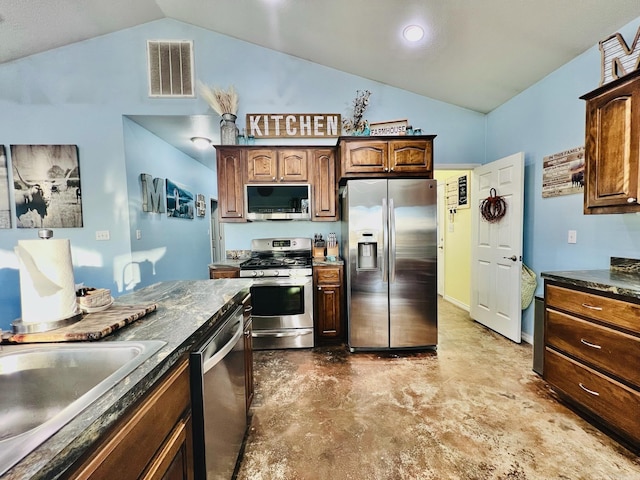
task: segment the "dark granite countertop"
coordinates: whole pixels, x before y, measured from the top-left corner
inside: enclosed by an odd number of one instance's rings
[[[326,257],[322,258],[314,257],[313,260],[313,266],[335,266],[344,265],[344,260],[340,258],[338,258],[335,260],[328,260]]]
[[[567,284],[574,286],[582,287],[604,292],[640,299],[640,274],[636,273],[623,272],[612,269],[603,269],[601,270],[554,271],[541,273],[542,278]]]
[[[137,304],[156,303],[158,307],[156,311],[115,332],[101,341],[117,341],[162,340],[167,344],[72,420],[13,467],[0,478],[8,480],[55,480],[123,415],[126,409],[146,393],[173,366],[183,359],[192,348],[206,338],[211,330],[223,315],[249,293],[251,279],[219,279],[213,280],[179,281],[158,283],[116,299],[116,304]]]

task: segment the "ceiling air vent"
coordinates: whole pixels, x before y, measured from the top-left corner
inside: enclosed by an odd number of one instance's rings
[[[149,93],[150,97],[194,97],[194,91],[192,41],[148,41]]]

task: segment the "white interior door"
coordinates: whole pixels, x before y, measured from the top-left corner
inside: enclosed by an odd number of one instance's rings
[[[445,291],[444,285],[445,277],[445,260],[444,249],[445,243],[444,239],[445,231],[445,191],[446,187],[445,183],[439,182],[437,188],[437,271],[437,294],[442,297],[444,297]]]
[[[515,342],[521,342],[521,276],[523,225],[524,167],[524,153],[521,152],[474,169],[471,193],[473,195],[475,208],[472,214],[472,241],[471,298],[470,313],[472,318]],[[506,201],[506,213],[499,221],[492,223],[485,221],[480,214],[479,206],[481,201],[489,197],[492,188],[496,189],[496,194]]]

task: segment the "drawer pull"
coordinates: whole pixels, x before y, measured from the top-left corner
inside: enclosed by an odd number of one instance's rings
[[[599,345],[591,343],[582,338],[581,340],[580,340],[583,344],[596,349],[600,349],[603,348]]]
[[[588,393],[595,396],[599,396],[600,395],[599,393],[594,391],[587,388],[581,383],[579,383],[580,388],[587,392]]]
[[[582,303],[582,306],[589,309],[594,310],[601,311],[604,309],[601,307],[599,307],[587,304],[586,303]]]

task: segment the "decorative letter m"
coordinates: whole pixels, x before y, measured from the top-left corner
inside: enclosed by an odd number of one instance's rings
[[[164,179],[158,178],[154,179],[151,175],[142,173],[140,177],[142,185],[142,208],[144,212],[163,213],[166,211],[164,193]]]
[[[630,49],[621,35],[617,33],[599,42],[599,47],[601,52],[602,64],[602,72],[600,85],[604,85],[633,71],[640,67],[640,27]]]

